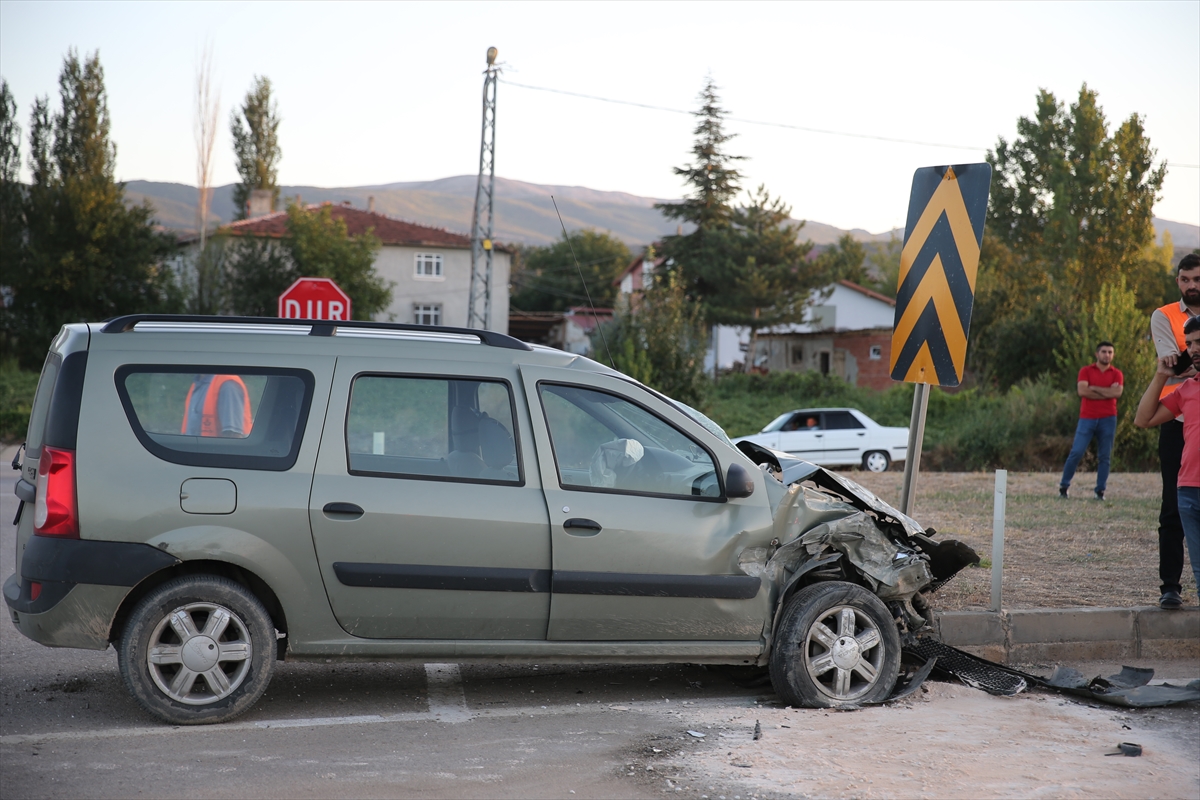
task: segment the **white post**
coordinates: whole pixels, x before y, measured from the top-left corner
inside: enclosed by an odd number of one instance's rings
[[[1007,486],[1007,470],[996,470],[995,477],[991,583],[991,611],[1000,613],[1002,602],[1002,581],[1004,546],[1005,513]]]

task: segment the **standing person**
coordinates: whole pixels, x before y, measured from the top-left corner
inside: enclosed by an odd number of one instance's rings
[[[1061,497],[1066,498],[1076,468],[1094,437],[1097,442],[1098,463],[1095,496],[1097,500],[1103,500],[1109,471],[1117,418],[1117,400],[1123,392],[1123,373],[1112,364],[1115,351],[1111,342],[1103,341],[1098,344],[1095,354],[1095,363],[1082,368],[1078,374],[1077,392],[1081,399],[1080,414],[1073,446],[1065,464],[1059,491]]]
[[[1159,452],[1162,481],[1162,496],[1159,519],[1159,542],[1160,608],[1178,608],[1181,604],[1180,592],[1183,561],[1184,534],[1177,507],[1177,482],[1184,445],[1184,420],[1180,418],[1163,423],[1159,428]],[[1186,322],[1200,314],[1200,256],[1194,253],[1184,257],[1176,267],[1176,282],[1181,294],[1180,301],[1166,304],[1151,314],[1150,329],[1158,357],[1177,356],[1185,349],[1184,328]],[[1186,380],[1196,375],[1194,371],[1168,378],[1160,393],[1160,400],[1176,390]]]
[[[1169,380],[1175,377],[1174,368],[1178,356],[1168,355],[1158,359],[1158,367],[1152,381],[1140,400],[1135,417],[1135,424],[1144,428],[1177,423],[1176,417],[1183,416],[1183,439],[1187,444],[1182,450],[1177,482],[1178,517],[1182,526],[1196,584],[1200,589],[1200,374],[1191,369],[1192,377],[1174,385],[1176,390],[1163,395],[1162,391]],[[1185,346],[1194,363],[1200,363],[1200,316],[1193,316],[1184,324]],[[1170,598],[1165,592],[1159,606],[1165,608],[1179,608],[1182,604],[1181,594],[1176,590]]]
[[[195,376],[186,398],[181,434],[206,437],[244,438],[250,434],[252,427],[252,417],[247,389],[243,381],[237,375],[222,375],[200,374]]]

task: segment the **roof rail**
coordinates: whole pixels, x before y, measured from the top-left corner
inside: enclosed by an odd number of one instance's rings
[[[261,317],[157,314],[131,314],[105,320],[101,333],[122,333],[132,331],[139,322],[165,322],[243,325],[248,324],[310,326],[309,336],[333,336],[336,328],[348,328],[405,331],[417,333],[437,333],[474,336],[487,346],[526,351],[533,350],[529,345],[508,335],[486,330],[452,327],[349,320],[319,320]]]

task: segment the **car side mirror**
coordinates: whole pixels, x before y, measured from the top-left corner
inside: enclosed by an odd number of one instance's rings
[[[751,497],[754,490],[754,483],[752,477],[748,471],[738,463],[734,463],[729,466],[726,481],[726,496],[731,499]]]

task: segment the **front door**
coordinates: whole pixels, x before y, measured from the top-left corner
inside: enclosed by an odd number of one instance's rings
[[[777,449],[784,451],[798,458],[818,464],[823,463],[826,455],[825,436],[820,412],[811,411],[797,413],[780,428]]]
[[[368,638],[420,639],[545,639],[549,613],[550,551],[549,524],[528,430],[515,420],[527,418],[514,367],[499,367],[467,377],[439,374],[402,374],[389,359],[341,359],[338,363],[311,495],[309,514],[320,567],[334,614],[347,633]]]
[[[523,367],[521,372],[533,415],[553,545],[553,589],[548,639],[581,641],[756,640],[762,635],[769,589],[737,568],[739,554],[744,547],[765,545],[771,537],[771,518],[763,491],[749,498],[728,500],[723,492],[723,465],[713,454],[726,446],[675,408],[638,387],[615,378],[590,375],[587,386],[578,383],[574,371]]]

